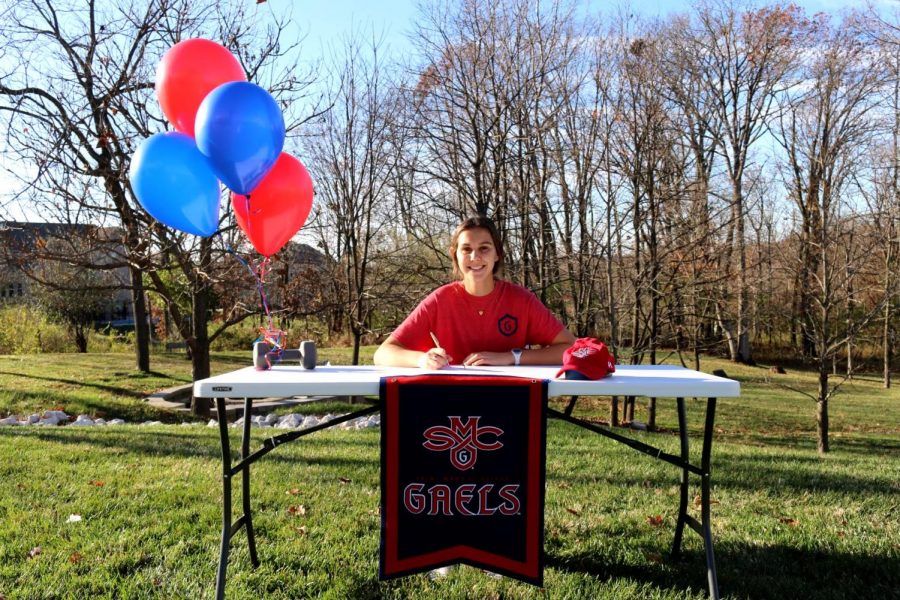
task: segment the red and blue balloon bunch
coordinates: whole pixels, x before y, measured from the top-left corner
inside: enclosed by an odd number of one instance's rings
[[[163,57],[156,72],[155,89],[163,112],[176,131],[155,134],[142,142],[131,162],[130,177],[133,190],[144,209],[159,222],[182,231],[208,237],[217,231],[219,218],[219,180],[231,191],[231,200],[238,224],[259,253],[266,257],[272,256],[303,226],[312,207],[313,185],[303,163],[282,151],[285,138],[284,119],[274,98],[263,88],[246,80],[245,72],[234,55],[218,43],[204,39],[187,39],[173,46]]]

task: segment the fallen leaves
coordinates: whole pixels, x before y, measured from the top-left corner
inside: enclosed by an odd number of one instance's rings
[[[568,508],[568,506],[565,510],[570,513],[577,516],[580,515],[580,511],[577,510],[573,508]]]
[[[343,477],[339,477],[338,479],[341,484],[347,484],[352,482],[353,481],[349,478]]]
[[[702,499],[699,494],[694,497],[694,506],[698,509],[702,507]],[[720,502],[716,500],[711,498],[709,502],[710,506],[720,504]]]
[[[656,563],[663,563],[663,558],[661,554],[653,552],[646,552],[645,557],[648,561]]]
[[[306,515],[307,511],[306,507],[302,505],[293,505],[288,507],[287,512],[292,515],[298,516],[302,516]]]
[[[296,496],[300,494],[300,492],[299,488],[291,488],[284,493],[287,495]]]
[[[75,551],[68,557],[68,561],[73,564],[77,564],[81,562],[83,559],[83,557],[79,552]]]
[[[298,526],[300,527],[295,527],[293,528],[295,532],[296,532],[300,535],[306,535],[308,531],[307,527],[305,526]]]
[[[97,487],[102,487],[106,485],[104,481],[98,480],[89,480],[89,485]]]
[[[799,520],[794,518],[782,516],[778,520],[782,523],[787,525],[791,527],[797,527],[799,524]]]
[[[36,546],[29,551],[27,555],[28,560],[29,559],[33,559],[40,555],[42,553],[42,549],[40,546]]]
[[[661,526],[664,520],[662,515],[652,515],[647,518],[648,524],[655,527]]]

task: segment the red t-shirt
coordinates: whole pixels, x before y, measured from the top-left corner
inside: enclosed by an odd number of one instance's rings
[[[428,332],[434,333],[441,345],[452,358],[452,364],[459,364],[471,353],[481,351],[502,352],[531,345],[549,345],[564,328],[562,324],[531,291],[521,286],[496,279],[494,288],[490,294],[480,297],[470,295],[459,281],[445,285],[435,290],[424,299],[393,333],[394,339],[407,349],[425,352],[435,346]]]

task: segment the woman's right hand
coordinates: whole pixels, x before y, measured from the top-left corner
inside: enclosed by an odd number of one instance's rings
[[[446,354],[445,350],[441,348],[431,348],[420,356],[418,363],[419,368],[430,370],[439,370],[449,366],[452,357]]]

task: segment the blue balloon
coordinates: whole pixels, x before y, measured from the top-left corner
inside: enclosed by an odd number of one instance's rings
[[[277,161],[284,145],[285,133],[284,120],[276,102],[267,91],[255,84],[247,82],[228,82],[217,87],[205,97],[199,108],[195,122],[195,132],[198,148],[209,160],[213,170],[221,181],[230,189],[239,194],[248,194],[254,190]]]
[[[179,132],[157,133],[142,142],[132,159],[129,172],[132,188],[138,200],[145,210],[159,222],[182,231],[201,236],[210,236],[218,229],[219,211],[219,187],[218,182],[205,157],[200,153],[191,137]]]

